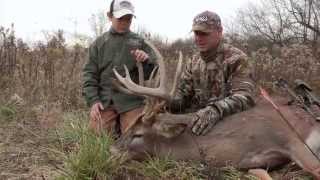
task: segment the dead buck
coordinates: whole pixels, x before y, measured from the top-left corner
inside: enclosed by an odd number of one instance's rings
[[[159,78],[154,81],[155,88],[151,88],[150,81],[147,88],[133,83],[127,70],[126,77],[123,77],[114,70],[117,78],[119,88],[129,93],[146,96],[147,102],[144,111],[140,118],[127,134],[126,133],[114,148],[118,150],[122,148],[128,151],[130,157],[136,159],[141,159],[145,158],[147,154],[154,156],[165,157],[169,156],[176,160],[204,160],[212,165],[219,167],[220,166],[231,165],[240,169],[265,168],[273,168],[285,164],[291,160],[297,163],[300,167],[309,172],[317,179],[320,179],[320,162],[318,158],[320,151],[320,129],[318,124],[301,109],[286,105],[286,99],[277,97],[276,103],[280,106],[281,110],[285,117],[296,130],[295,133],[268,102],[262,98],[257,98],[255,107],[249,110],[227,117],[220,122],[205,136],[196,136],[189,130],[192,123],[192,114],[181,114],[159,113],[160,109],[164,106],[166,101],[170,99],[174,94],[181,69],[182,59],[181,52],[179,63],[172,90],[169,92],[165,86],[167,79],[165,66],[161,54],[150,42],[149,44],[157,54],[159,67],[158,74],[160,74]]]

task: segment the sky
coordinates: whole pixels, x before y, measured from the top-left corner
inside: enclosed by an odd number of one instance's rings
[[[90,27],[89,18],[94,14],[104,11],[106,12],[109,7],[111,0],[25,0],[0,0],[0,26],[9,27],[11,23],[14,23],[16,35],[27,41],[36,41],[44,38],[44,32],[52,32],[61,29],[70,34],[75,33],[85,34],[93,37],[93,32]],[[237,9],[246,5],[250,1],[255,0],[199,0],[195,1],[177,0],[131,0],[135,6],[136,14],[136,19],[133,20],[132,29],[139,27],[143,27],[152,33],[158,34],[162,37],[172,40],[189,37],[193,17],[200,12],[207,10],[213,11],[219,14],[223,23],[229,21],[234,17]]]

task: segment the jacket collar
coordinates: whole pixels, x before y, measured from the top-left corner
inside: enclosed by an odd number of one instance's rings
[[[129,33],[130,31],[130,30],[126,32],[120,33],[116,31],[114,31],[116,30],[112,27],[111,26],[109,30],[110,34],[115,35],[125,35]]]

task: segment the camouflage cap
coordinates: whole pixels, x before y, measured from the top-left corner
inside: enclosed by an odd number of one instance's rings
[[[221,26],[221,20],[218,14],[215,13],[210,11],[205,11],[195,16],[195,18],[193,20],[192,31],[213,32],[212,31],[216,28],[220,28]]]

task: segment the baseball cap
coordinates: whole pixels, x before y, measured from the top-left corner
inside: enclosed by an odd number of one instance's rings
[[[219,16],[219,15],[214,12],[209,11],[205,11],[201,13],[195,16],[195,17],[193,20],[192,31],[199,31],[209,33],[207,32],[212,32],[214,29],[222,27],[221,26],[221,20]]]
[[[118,18],[122,18],[121,17],[129,14],[134,16],[134,7],[130,0],[114,0],[113,4],[112,6],[113,10],[112,12],[114,17],[118,19]]]

